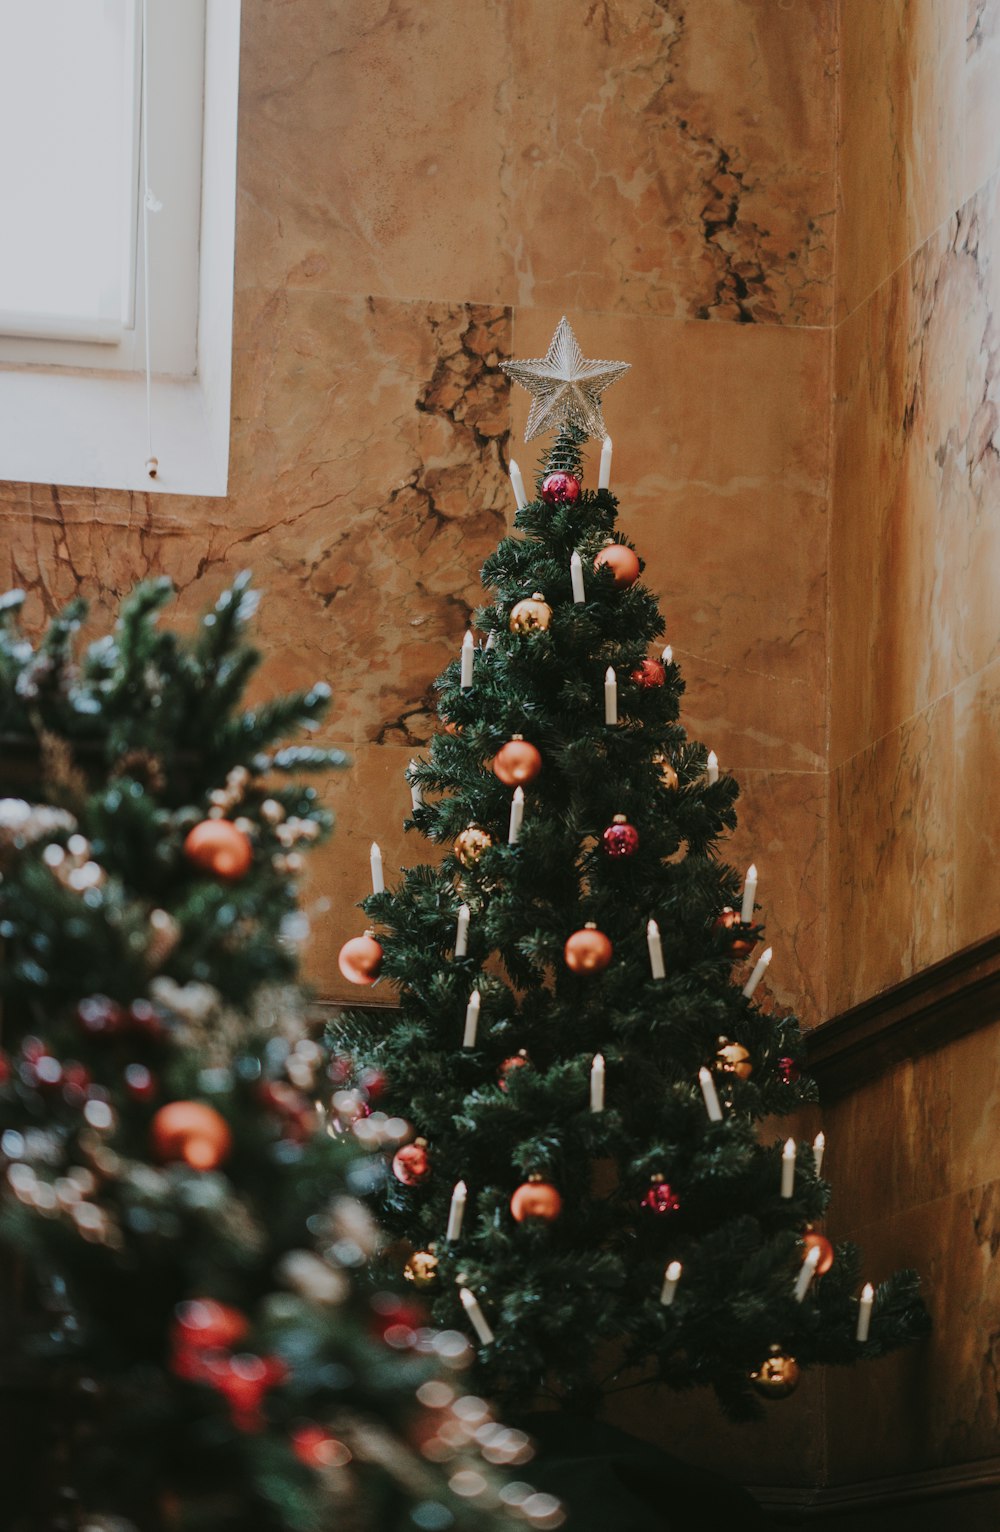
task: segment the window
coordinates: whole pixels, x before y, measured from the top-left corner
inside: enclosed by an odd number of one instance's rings
[[[0,98],[0,479],[224,495],[227,481],[240,0],[0,0],[0,54],[5,82]],[[151,370],[151,430],[147,432],[146,366],[147,338]],[[160,463],[155,483],[145,468],[151,450]]]

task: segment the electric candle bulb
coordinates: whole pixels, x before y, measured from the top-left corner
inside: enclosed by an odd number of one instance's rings
[[[463,1179],[454,1186],[450,1207],[446,1236],[447,1241],[454,1241],[460,1237],[467,1198],[467,1186]]]
[[[411,797],[411,807],[414,812],[422,806],[424,801],[421,787],[419,782],[412,781],[410,785]],[[411,772],[416,768],[417,762],[412,759],[409,764],[409,771]]]
[[[874,1290],[871,1283],[866,1283],[863,1288],[859,1304],[856,1334],[856,1340],[862,1343],[868,1341],[870,1328],[874,1296]]]
[[[794,1139],[789,1138],[785,1143],[782,1154],[781,1177],[781,1198],[792,1198],[794,1191],[794,1186],[796,1159],[796,1145]]]
[[[519,785],[515,790],[512,798],[509,825],[508,844],[513,845],[517,844],[523,819],[524,807],[524,791]]]
[[[600,461],[598,489],[609,489],[613,445],[611,437],[604,437]]]
[[[528,503],[522,475],[518,464],[512,460],[510,464],[509,474],[517,509],[521,509]]]
[[[463,1039],[463,1048],[474,1048],[476,1041],[481,1003],[480,990],[474,989],[471,995],[467,1007],[465,1019],[465,1027]]]
[[[758,879],[756,864],[751,864],[746,873],[743,890],[741,913],[741,923],[746,924],[752,923]]]
[[[471,630],[467,630],[462,644],[461,659],[460,688],[464,690],[470,689],[473,684],[474,644],[473,636]]]
[[[609,666],[606,672],[604,691],[605,701],[605,724],[614,725],[618,722],[617,695],[617,687],[616,674],[614,668]]]
[[[699,1071],[699,1082],[709,1119],[713,1121],[721,1121],[723,1114],[713,1078],[709,1070],[703,1066]]]
[[[660,1298],[661,1304],[666,1307],[671,1306],[673,1302],[682,1271],[682,1267],[679,1261],[674,1260],[670,1262],[666,1268]]]
[[[603,1112],[605,1104],[605,1060],[601,1054],[596,1054],[593,1060],[590,1077],[590,1108],[592,1112]]]
[[[773,954],[773,949],[769,947],[762,953],[742,990],[742,994],[748,999],[752,997],[771,961]]]
[[[585,603],[586,598],[583,577],[581,556],[578,551],[573,551],[570,562],[571,582],[573,599],[574,603],[579,604]]]
[[[651,971],[651,975],[654,980],[665,978],[665,967],[662,949],[662,941],[657,923],[654,919],[650,919],[647,924],[647,942]]]
[[[715,784],[718,780],[719,774],[719,769],[718,758],[715,751],[712,750],[708,753],[706,765],[706,777],[709,785]]]
[[[454,954],[456,958],[467,956],[467,942],[470,920],[470,911],[468,905],[464,903],[458,908]]]
[[[822,1166],[826,1143],[825,1135],[821,1130],[816,1136],[813,1142],[813,1147],[814,1166],[817,1177],[821,1174]]]
[[[673,653],[672,646],[667,644],[662,651],[661,656],[661,661],[665,667],[673,663]]]
[[[385,891],[383,866],[380,848],[374,841],[371,846],[370,857],[372,892],[378,894]]]
[[[804,1300],[814,1277],[822,1253],[819,1247],[814,1246],[807,1253],[803,1261],[796,1283],[794,1293],[795,1299],[800,1302]]]
[[[493,1333],[474,1294],[468,1288],[460,1287],[460,1297],[469,1319],[481,1343],[485,1345],[491,1344],[494,1339]]]
[[[496,631],[491,628],[485,646],[485,651],[493,651],[496,647]]]

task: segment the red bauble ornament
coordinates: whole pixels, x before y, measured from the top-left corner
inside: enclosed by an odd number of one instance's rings
[[[558,1217],[562,1208],[562,1200],[557,1188],[534,1176],[515,1190],[511,1200],[510,1207],[513,1218],[519,1223],[531,1218],[536,1218],[550,1222]]]
[[[358,1078],[358,1084],[366,1093],[370,1100],[376,1100],[383,1094],[387,1081],[385,1073],[380,1069],[373,1067],[369,1067],[362,1070]]]
[[[197,1351],[214,1350],[230,1350],[241,1342],[250,1328],[246,1317],[237,1309],[206,1298],[200,1298],[181,1303],[176,1309],[172,1335],[173,1345]]]
[[[230,821],[223,819],[207,819],[194,826],[185,839],[184,852],[189,861],[201,870],[230,881],[240,880],[249,870],[253,860],[253,849],[249,838]]]
[[[501,1090],[507,1091],[507,1076],[513,1071],[525,1066],[528,1062],[526,1052],[522,1049],[518,1054],[504,1059],[500,1066],[498,1083]]]
[[[204,1103],[191,1101],[175,1101],[161,1108],[154,1116],[150,1129],[154,1155],[163,1162],[182,1160],[200,1172],[213,1169],[227,1159],[232,1140],[228,1124],[218,1111]]]
[[[662,686],[665,681],[665,668],[661,662],[651,658],[646,658],[641,663],[631,674],[632,680],[638,685],[645,688],[654,688]]]
[[[680,1199],[662,1176],[652,1176],[649,1188],[641,1199],[640,1206],[655,1215],[660,1216],[675,1212],[680,1206]]]
[[[418,1185],[428,1179],[431,1173],[431,1166],[425,1140],[419,1139],[400,1148],[395,1155],[392,1162],[392,1172],[403,1185],[410,1186]]]
[[[133,1063],[126,1066],[124,1072],[124,1082],[127,1093],[134,1101],[147,1102],[153,1099],[157,1093],[157,1083],[151,1071],[144,1065],[140,1063]]]
[[[338,965],[342,975],[352,983],[367,986],[374,984],[379,973],[383,956],[383,950],[371,931],[367,931],[363,936],[350,939],[341,947],[338,957]]]
[[[816,1275],[822,1275],[829,1271],[834,1261],[834,1247],[824,1235],[809,1231],[803,1237],[803,1245],[806,1256],[813,1249],[818,1249],[820,1253],[818,1263],[816,1267]]]
[[[12,1066],[9,1057],[0,1050],[0,1086],[4,1085],[10,1080],[12,1073]]]
[[[639,560],[634,551],[621,544],[609,543],[599,552],[594,561],[595,570],[605,566],[611,570],[615,587],[621,589],[629,587],[638,579],[640,572]]]
[[[751,926],[743,924],[736,912],[730,907],[725,907],[715,921],[713,927],[725,948],[733,958],[743,958],[749,955],[756,944],[757,938],[751,932]]]
[[[542,768],[542,756],[534,745],[524,740],[521,735],[514,735],[511,740],[498,751],[493,763],[493,771],[500,781],[509,786],[515,786],[527,783],[537,777]]]
[[[259,1432],[265,1427],[262,1407],[266,1391],[288,1376],[287,1365],[278,1357],[262,1357],[249,1353],[240,1353],[225,1359],[221,1366],[212,1368],[211,1383],[227,1399],[233,1424],[239,1429],[249,1433]]]
[[[443,731],[454,737],[460,736],[462,732],[462,726],[450,720],[446,719],[443,722]]]
[[[342,1467],[351,1461],[352,1455],[349,1448],[320,1425],[306,1424],[293,1431],[290,1438],[294,1454],[307,1466],[319,1470]]]
[[[800,1068],[794,1059],[788,1055],[777,1060],[777,1068],[779,1076],[785,1084],[795,1083],[800,1077]]]
[[[115,1001],[104,995],[94,995],[81,1000],[77,1007],[77,1018],[83,1030],[91,1035],[110,1035],[121,1030],[125,1023],[126,1015],[122,1007]]]
[[[616,815],[612,824],[602,834],[601,841],[603,852],[613,858],[631,857],[637,850],[639,845],[639,835],[635,827],[628,823],[624,815]]]
[[[611,940],[592,923],[588,923],[584,928],[573,933],[567,940],[564,947],[564,956],[567,966],[575,973],[592,973],[601,971],[607,967],[613,955],[613,949]]]
[[[569,472],[555,471],[546,476],[542,483],[540,494],[543,501],[551,506],[576,503],[580,497],[581,488],[579,480]]]

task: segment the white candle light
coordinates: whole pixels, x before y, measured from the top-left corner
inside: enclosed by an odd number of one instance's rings
[[[585,603],[586,597],[583,578],[582,563],[579,552],[574,550],[570,561],[571,583],[574,603],[579,604]]]
[[[603,1055],[597,1054],[593,1059],[590,1077],[590,1111],[595,1112],[603,1112],[605,1105],[605,1061]]]
[[[825,1134],[821,1131],[817,1133],[813,1143],[814,1168],[817,1176],[821,1174],[822,1166],[826,1143]]]
[[[654,980],[665,978],[665,967],[662,949],[662,943],[658,925],[655,919],[650,919],[647,924],[647,942],[651,971],[651,975]]]
[[[773,954],[773,948],[767,947],[758,960],[750,976],[742,989],[742,994],[748,999],[752,997],[771,961]]]
[[[454,1186],[450,1207],[446,1236],[447,1241],[453,1241],[460,1238],[467,1198],[467,1186],[463,1179]]]
[[[470,920],[470,911],[468,905],[464,903],[459,908],[457,915],[456,933],[454,949],[455,958],[467,956],[467,942]]]
[[[859,1304],[856,1334],[856,1340],[862,1343],[868,1341],[874,1298],[874,1290],[871,1283],[866,1283],[863,1288]]]
[[[699,1082],[709,1119],[713,1121],[721,1121],[723,1114],[713,1078],[709,1070],[703,1066],[699,1071]]]
[[[673,661],[673,653],[672,646],[667,644],[662,651],[661,656],[661,660],[664,666],[669,666]]]
[[[758,879],[757,867],[752,862],[746,873],[743,889],[741,912],[741,923],[746,924],[752,923]]]
[[[470,689],[473,684],[474,642],[471,630],[467,630],[463,641],[461,655],[461,663],[460,686],[462,690]]]
[[[371,846],[370,859],[372,890],[375,895],[385,891],[384,875],[381,851],[377,843],[373,842]]]
[[[660,1301],[663,1306],[667,1307],[673,1304],[677,1287],[681,1276],[682,1268],[680,1261],[673,1260],[669,1263],[665,1271],[663,1284],[661,1290]]]
[[[821,1252],[819,1247],[814,1246],[809,1250],[804,1259],[796,1281],[794,1293],[795,1299],[800,1302],[804,1300],[815,1275],[820,1258]]]
[[[600,461],[598,489],[609,489],[613,445],[611,437],[604,437]]]
[[[474,1294],[468,1288],[460,1287],[460,1297],[469,1319],[481,1343],[485,1345],[491,1344],[494,1339],[494,1335]]]
[[[524,807],[524,795],[523,788],[517,786],[512,797],[509,824],[508,844],[513,845],[517,844],[523,819]]]
[[[418,782],[412,781],[410,785],[411,797],[411,807],[414,811],[423,805],[423,799],[422,788]],[[409,764],[409,771],[411,772],[416,768],[417,762],[412,759]]]
[[[463,1039],[463,1048],[474,1048],[476,1041],[481,1003],[480,990],[474,989],[471,995],[467,1007],[465,1019],[465,1027]]]
[[[794,1191],[794,1186],[796,1159],[796,1144],[794,1139],[790,1138],[785,1142],[782,1154],[781,1175],[781,1198],[792,1198]]]
[[[706,776],[708,784],[711,785],[718,781],[719,773],[719,767],[718,758],[714,750],[710,750],[707,757],[706,768]]]
[[[611,725],[617,724],[618,720],[617,697],[617,687],[616,674],[614,668],[609,666],[606,672],[604,691],[605,703],[605,723]]]
[[[522,475],[518,464],[512,460],[510,464],[509,473],[517,509],[521,509],[528,503]]]

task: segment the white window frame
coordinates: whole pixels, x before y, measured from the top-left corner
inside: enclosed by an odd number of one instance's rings
[[[148,473],[141,195],[139,199],[134,321],[100,341],[0,336],[0,480],[223,497],[228,489],[240,12],[240,0],[149,0],[148,79],[149,185],[165,212],[150,214],[150,306],[152,386],[152,451],[158,462],[155,480]],[[204,63],[203,77],[192,66],[192,46]],[[200,195],[191,196],[192,180],[200,180]]]

